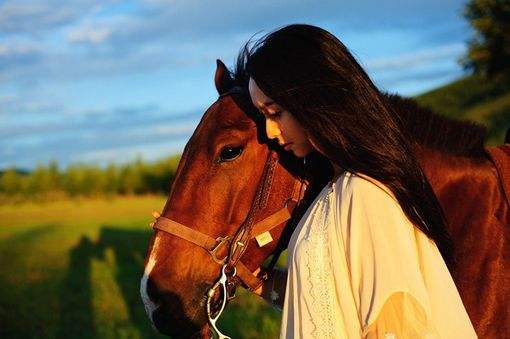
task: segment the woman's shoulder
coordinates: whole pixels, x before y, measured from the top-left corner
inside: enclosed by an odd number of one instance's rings
[[[341,198],[346,198],[353,195],[362,196],[373,196],[381,198],[390,198],[396,202],[394,195],[391,191],[388,186],[377,180],[367,175],[361,173],[345,171],[342,175],[340,175],[334,184],[337,191]]]
[[[413,229],[412,224],[407,217],[398,201],[394,196],[388,187],[381,182],[371,177],[357,173],[346,173],[337,183],[336,191],[337,207],[339,219],[345,228],[345,234],[350,233],[365,234],[362,238],[367,234],[376,234],[386,239],[392,238],[394,242],[404,241],[413,235],[412,231]]]

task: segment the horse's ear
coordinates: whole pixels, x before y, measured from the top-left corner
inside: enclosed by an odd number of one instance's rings
[[[234,83],[233,79],[232,79],[229,71],[225,65],[221,60],[217,59],[216,62],[217,64],[217,68],[215,74],[215,85],[219,95],[221,95],[227,92],[232,88]]]

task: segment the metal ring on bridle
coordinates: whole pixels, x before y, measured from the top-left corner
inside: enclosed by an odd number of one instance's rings
[[[227,274],[225,270],[228,265],[224,264],[221,270],[221,275],[218,281],[208,290],[207,295],[207,301],[206,305],[208,320],[212,328],[217,334],[219,339],[232,339],[220,332],[216,325],[216,322],[221,315],[226,305],[227,301],[227,288],[228,278]],[[218,287],[221,287],[222,291],[222,295],[221,306],[217,314],[213,318],[211,310],[211,302],[215,294],[215,292]],[[236,274],[236,267],[233,267],[233,272],[231,276],[233,278]]]

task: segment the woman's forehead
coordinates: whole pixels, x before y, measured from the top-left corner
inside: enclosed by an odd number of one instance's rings
[[[274,103],[274,101],[262,92],[262,91],[258,86],[254,80],[254,79],[250,77],[249,82],[249,90],[250,96],[254,105],[258,108],[265,108],[270,105]]]

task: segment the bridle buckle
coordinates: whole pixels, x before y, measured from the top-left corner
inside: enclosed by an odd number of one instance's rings
[[[220,236],[216,238],[216,243],[213,249],[209,250],[208,251],[212,258],[215,262],[221,265],[224,265],[228,256],[228,254],[222,259],[218,259],[217,256],[217,252],[221,247],[222,245],[226,243],[230,240],[230,236],[222,237]]]

